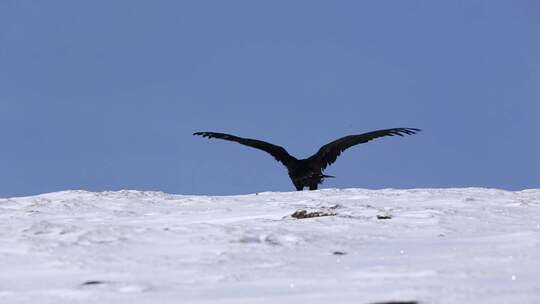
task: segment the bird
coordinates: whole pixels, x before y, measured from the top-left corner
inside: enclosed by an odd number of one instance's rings
[[[344,136],[327,144],[322,146],[316,153],[309,157],[304,159],[298,159],[288,153],[285,148],[260,140],[235,136],[230,134],[214,132],[196,132],[192,135],[199,136],[210,139],[215,138],[239,143],[240,144],[267,152],[286,167],[290,178],[297,191],[302,191],[306,186],[310,190],[318,190],[318,185],[322,184],[325,178],[333,178],[336,176],[326,175],[323,172],[327,167],[335,162],[342,152],[356,145],[369,142],[374,139],[387,136],[400,136],[416,134],[422,130],[415,128],[392,128],[378,130],[361,134]]]

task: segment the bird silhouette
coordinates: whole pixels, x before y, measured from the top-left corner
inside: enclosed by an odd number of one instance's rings
[[[300,191],[307,187],[311,190],[316,190],[325,178],[332,178],[333,176],[323,174],[323,171],[330,165],[334,163],[339,155],[347,149],[359,144],[365,143],[377,138],[388,136],[395,136],[412,135],[422,130],[415,128],[393,128],[374,131],[362,134],[345,136],[329,143],[323,146],[313,155],[305,159],[298,159],[292,156],[282,147],[260,140],[245,138],[223,133],[211,132],[196,132],[192,135],[202,136],[210,139],[214,138],[236,142],[247,146],[267,152],[280,162],[287,168],[289,176],[296,189]]]

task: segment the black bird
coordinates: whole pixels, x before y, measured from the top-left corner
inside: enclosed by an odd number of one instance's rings
[[[411,128],[393,128],[387,129],[379,130],[362,134],[345,136],[323,146],[315,154],[308,158],[300,160],[292,156],[282,147],[263,141],[252,139],[239,137],[228,134],[212,132],[197,132],[193,134],[209,138],[216,138],[236,142],[254,148],[262,150],[270,154],[287,168],[289,176],[297,190],[300,191],[307,187],[311,190],[316,190],[325,178],[335,177],[334,176],[324,175],[323,172],[327,166],[335,162],[338,156],[347,149],[353,146],[367,142],[380,137],[397,135],[399,136],[416,134],[421,129]]]

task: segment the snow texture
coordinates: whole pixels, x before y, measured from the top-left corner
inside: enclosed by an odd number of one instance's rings
[[[466,188],[462,189],[365,190],[361,189],[328,190],[281,193],[264,193],[236,196],[190,196],[134,191],[105,192],[67,191],[30,197],[0,199],[0,303],[269,303],[371,303],[387,301],[416,301],[426,303],[540,303],[540,189],[512,192],[493,189]],[[299,218],[290,216],[298,211]]]

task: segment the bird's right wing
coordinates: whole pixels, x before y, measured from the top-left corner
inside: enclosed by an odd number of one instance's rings
[[[347,149],[358,144],[364,143],[380,137],[397,135],[399,136],[416,134],[421,129],[411,128],[394,128],[392,129],[384,129],[356,135],[351,135],[343,137],[321,147],[318,152],[311,156],[309,160],[317,162],[321,167],[323,169],[335,162],[338,156]]]
[[[282,163],[287,166],[297,159],[287,152],[283,147],[272,144],[264,141],[246,138],[243,138],[228,134],[223,133],[209,132],[197,132],[192,135],[202,136],[208,138],[216,138],[235,142],[254,148],[264,151],[270,154],[278,161]]]

